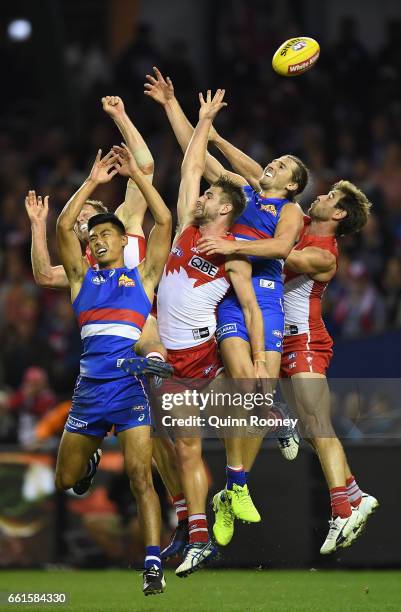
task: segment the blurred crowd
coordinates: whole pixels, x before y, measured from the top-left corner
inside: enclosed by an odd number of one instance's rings
[[[296,23],[274,30],[257,1],[253,7],[239,1],[236,12],[217,19],[210,33],[208,85],[226,87],[228,106],[216,125],[223,135],[263,164],[282,153],[291,152],[301,157],[311,170],[311,182],[300,201],[306,210],[317,194],[326,193],[338,178],[350,179],[363,189],[373,203],[371,218],[361,234],[340,241],[341,257],[337,276],[330,286],[324,301],[325,320],[333,336],[350,338],[401,327],[401,20],[389,20],[381,48],[374,54],[363,44],[356,21],[346,16],[340,21],[334,43],[323,45],[321,57],[313,70],[299,78],[285,79],[274,74],[270,66],[272,53],[283,40],[300,32]],[[143,23],[130,44],[118,58],[112,60],[96,37],[68,41],[63,54],[69,94],[62,116],[50,111],[32,79],[33,67],[26,61],[16,61],[12,82],[31,84],[12,108],[1,105],[7,127],[0,135],[0,441],[30,441],[40,416],[71,394],[78,368],[80,341],[68,294],[38,288],[33,280],[30,262],[30,226],[24,207],[25,194],[33,187],[41,195],[49,194],[48,244],[53,264],[58,263],[54,232],[56,217],[67,200],[85,178],[98,148],[107,149],[121,140],[116,128],[102,110],[100,100],[103,95],[121,95],[128,111],[147,141],[155,159],[155,184],[170,207],[175,207],[182,156],[161,108],[143,95],[144,78],[154,64],[173,79],[176,94],[192,121],[197,121],[197,92],[204,84],[205,76],[192,64],[186,42],[178,38],[162,51],[150,26]],[[119,176],[94,195],[113,210],[124,199],[125,183]]]

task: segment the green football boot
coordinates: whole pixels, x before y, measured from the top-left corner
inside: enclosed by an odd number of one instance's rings
[[[231,508],[235,518],[249,523],[256,523],[261,521],[261,517],[252,500],[247,485],[241,486],[234,484],[232,490],[227,490],[227,494],[231,502]]]
[[[216,494],[213,498],[212,506],[215,513],[215,522],[213,526],[213,533],[217,544],[224,546],[228,545],[232,538],[234,533],[234,522],[235,518],[231,507],[231,503],[226,490],[222,490]]]

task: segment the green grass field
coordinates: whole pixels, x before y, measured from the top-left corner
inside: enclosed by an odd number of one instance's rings
[[[10,571],[2,570],[0,574],[0,592],[66,592],[68,597],[68,604],[51,605],[37,604],[0,605],[0,609],[32,611],[56,609],[80,612],[151,612],[160,610],[172,612],[263,612],[352,612],[387,611],[401,612],[401,571],[307,571],[207,570],[201,571],[185,579],[179,579],[169,570],[166,575],[167,587],[165,594],[145,598],[141,592],[142,578],[140,572],[111,570],[97,571]]]

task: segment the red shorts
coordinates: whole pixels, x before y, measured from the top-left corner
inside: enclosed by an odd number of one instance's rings
[[[176,350],[167,349],[167,360],[174,368],[174,374],[172,378],[164,382],[160,388],[160,393],[168,393],[181,392],[183,388],[176,379],[187,379],[187,383],[186,387],[196,388],[200,388],[206,384],[211,379],[215,378],[223,369],[223,365],[218,352],[218,346],[214,336],[210,340],[197,346],[184,349]],[[188,379],[199,379],[192,382]],[[204,382],[198,380],[204,378]]]
[[[307,333],[284,337],[281,365],[280,377],[285,378],[293,376],[294,374],[307,372],[325,374],[331,360],[333,354],[332,347],[333,343],[332,339],[325,329],[321,332]]]

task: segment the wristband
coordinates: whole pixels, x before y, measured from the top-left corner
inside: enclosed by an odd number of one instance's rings
[[[162,354],[156,351],[152,351],[146,355],[146,358],[155,359],[161,360],[161,361],[165,362],[165,359]]]

